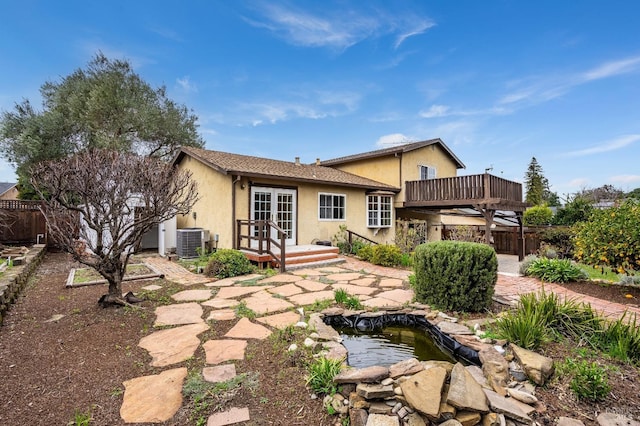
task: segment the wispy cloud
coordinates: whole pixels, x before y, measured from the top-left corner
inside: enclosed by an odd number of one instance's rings
[[[382,136],[376,141],[376,146],[382,148],[386,148],[399,145],[408,143],[415,139],[407,136],[401,133],[393,133],[395,134],[390,134]]]
[[[188,76],[184,76],[184,77],[176,79],[176,82],[179,88],[183,90],[184,92],[189,93],[193,93],[198,91],[197,86],[190,81],[190,77]]]
[[[613,176],[608,179],[612,182],[623,184],[629,184],[640,183],[640,175],[619,175],[617,176]]]
[[[613,61],[605,62],[585,71],[563,75],[556,74],[551,77],[530,77],[517,82],[510,83],[514,90],[501,97],[498,101],[498,105],[511,105],[518,104],[523,105],[536,104],[549,101],[563,95],[575,87],[599,80],[610,78],[621,75],[636,72],[640,70],[640,56],[634,56]]]
[[[467,120],[457,120],[440,124],[440,125],[432,129],[433,134],[450,144],[456,145],[467,144],[477,141],[476,132],[477,123]]]
[[[626,147],[640,140],[640,134],[634,134],[630,135],[625,135],[585,149],[568,152],[563,155],[569,157],[585,156],[618,150]]]
[[[500,107],[494,107],[485,109],[467,110],[452,110],[449,106],[433,104],[428,110],[419,112],[420,117],[425,118],[434,118],[456,116],[461,117],[487,115],[503,115],[509,112],[508,108]]]
[[[568,182],[567,186],[569,187],[576,188],[583,188],[587,186],[590,182],[591,181],[587,178],[579,177],[581,178],[575,178]]]
[[[258,7],[258,11],[262,16],[256,19],[245,17],[245,21],[251,25],[269,30],[293,45],[309,47],[327,47],[340,50],[344,50],[366,39],[378,37],[384,35],[395,35],[395,41],[392,47],[396,49],[409,38],[423,33],[436,24],[432,20],[412,14],[397,15],[391,13],[349,10],[328,7],[314,13],[292,5],[271,4],[265,2]]]

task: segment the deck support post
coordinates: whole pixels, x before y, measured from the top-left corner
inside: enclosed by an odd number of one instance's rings
[[[526,243],[524,234],[523,221],[523,212],[516,212],[516,215],[518,223],[519,230],[518,231],[518,253],[519,261],[523,261],[525,254],[526,247]]]
[[[485,241],[487,245],[492,245],[492,241],[491,228],[495,214],[495,210],[490,208],[486,205],[475,205],[474,208],[481,213],[485,220]]]

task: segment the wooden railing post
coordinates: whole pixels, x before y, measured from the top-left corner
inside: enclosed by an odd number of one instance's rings
[[[278,231],[280,236],[280,272],[283,273],[286,271],[285,258],[286,255],[285,250],[285,243],[286,237],[284,232]]]

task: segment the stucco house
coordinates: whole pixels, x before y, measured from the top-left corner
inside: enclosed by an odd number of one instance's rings
[[[244,248],[243,236],[250,235],[254,237],[260,235],[253,221],[272,219],[286,234],[285,246],[291,247],[311,244],[318,241],[330,241],[343,225],[353,232],[378,243],[394,243],[397,219],[419,219],[429,224],[428,239],[440,239],[440,208],[466,206],[473,202],[485,201],[485,208],[493,209],[496,198],[489,199],[489,190],[484,194],[477,193],[494,181],[477,174],[459,181],[450,181],[464,165],[452,151],[439,138],[322,161],[318,159],[314,164],[302,164],[297,157],[291,162],[188,147],[183,147],[174,159],[174,165],[191,172],[199,187],[199,199],[190,214],[178,217],[177,225],[179,229],[197,227],[207,229],[219,248]],[[447,191],[462,186],[463,193]],[[433,200],[445,200],[442,207]],[[426,188],[420,183],[431,182]],[[520,185],[519,202],[522,196]],[[249,227],[243,231],[243,224]]]
[[[4,182],[0,182],[0,200],[17,200],[18,198],[19,192],[17,188],[17,184],[15,183]]]

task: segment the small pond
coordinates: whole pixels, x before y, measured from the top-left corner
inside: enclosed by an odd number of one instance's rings
[[[343,339],[342,343],[348,351],[347,364],[353,367],[362,368],[377,365],[388,366],[410,358],[416,358],[421,361],[436,360],[455,362],[453,357],[440,349],[433,340],[426,330],[409,326],[393,325],[381,329],[361,331],[353,328],[340,328],[336,329]]]
[[[465,364],[480,365],[477,352],[462,345],[431,323],[422,315],[417,315],[409,313],[379,313],[363,313],[345,316],[341,315],[326,315],[323,320],[327,325],[331,325],[341,336],[342,342],[348,353],[347,363],[353,367],[362,368],[375,365],[388,366],[410,358],[416,358],[421,361],[438,360],[454,362],[459,361]]]

